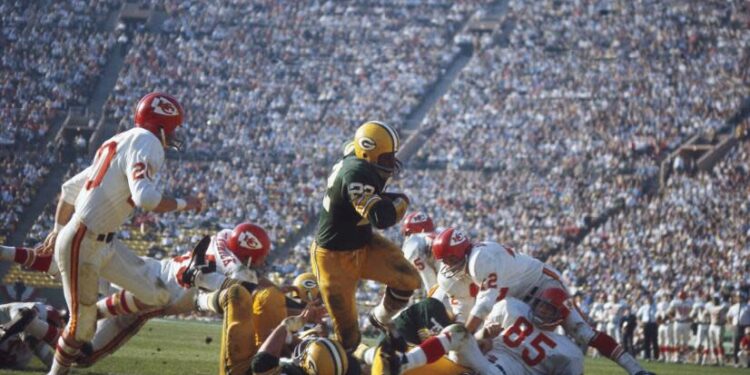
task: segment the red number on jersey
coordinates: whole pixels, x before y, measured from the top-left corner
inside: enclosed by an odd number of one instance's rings
[[[534,331],[533,325],[524,317],[519,317],[516,321],[503,335],[503,341],[509,348],[515,348],[522,344],[526,337],[529,337]],[[541,332],[531,341],[530,346],[536,350],[536,354],[532,357],[531,352],[528,347],[524,348],[522,352],[522,358],[528,366],[532,367],[543,361],[546,356],[544,345],[551,349],[558,345],[550,338]]]
[[[85,185],[86,190],[90,190],[99,186],[101,183],[107,171],[116,152],[117,144],[116,142],[110,142],[101,146],[97,151],[94,161],[93,173],[86,182]]]
[[[504,342],[508,347],[513,348],[518,347],[524,340],[527,337],[534,331],[533,325],[529,321],[523,317],[519,317],[511,327],[504,332],[503,339]]]
[[[482,286],[482,290],[497,288],[497,274],[495,273],[490,273],[487,278],[483,281]]]
[[[133,180],[139,180],[145,178],[147,175],[148,171],[144,162],[138,162],[134,164],[133,169]]]
[[[538,353],[533,357],[531,357],[529,348],[525,348],[522,353],[522,358],[526,364],[533,367],[541,362],[546,357],[546,353],[542,345],[545,344],[551,349],[556,347],[558,344],[547,336],[540,332],[531,342],[531,347],[535,349]]]
[[[413,263],[419,271],[420,269],[420,271],[425,269],[425,266],[421,259],[422,258],[416,258]]]

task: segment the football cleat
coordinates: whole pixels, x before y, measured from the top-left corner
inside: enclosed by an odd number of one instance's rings
[[[211,242],[211,237],[206,234],[191,251],[191,257],[186,269],[180,276],[180,284],[188,288],[194,286],[195,278],[200,271],[204,271],[207,266],[206,257],[206,253]]]
[[[0,326],[0,344],[16,334],[22,333],[25,329],[37,316],[37,311],[29,308],[22,308],[14,318],[4,325]]]

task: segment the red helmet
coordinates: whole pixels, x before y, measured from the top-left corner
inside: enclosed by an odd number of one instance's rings
[[[566,291],[558,287],[546,288],[539,296],[534,299],[532,306],[533,312],[532,318],[537,326],[543,329],[550,330],[566,319],[570,312],[565,303],[569,296]]]
[[[269,252],[271,247],[271,242],[265,230],[259,226],[251,223],[242,223],[235,227],[230,236],[227,242],[227,247],[239,258],[244,262],[251,258],[251,265],[256,265],[263,261]]]
[[[432,220],[426,213],[419,211],[418,212],[414,212],[407,215],[404,218],[402,226],[401,231],[404,236],[408,236],[412,234],[424,232],[434,232],[435,228]]]
[[[135,126],[148,130],[158,137],[162,142],[165,147],[171,146],[179,148],[180,144],[180,140],[176,138],[175,131],[177,127],[182,125],[184,118],[184,110],[180,103],[172,96],[164,93],[156,92],[148,94],[141,99],[137,105],[134,118]]]
[[[445,265],[443,272],[448,276],[454,275],[462,269],[466,261],[467,256],[472,246],[470,239],[461,232],[453,228],[448,228],[438,234],[432,244],[432,252],[435,259],[442,261]]]

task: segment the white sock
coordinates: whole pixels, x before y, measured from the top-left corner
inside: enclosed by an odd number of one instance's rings
[[[383,324],[389,324],[391,321],[392,314],[386,310],[385,306],[384,308],[382,301],[372,310],[373,314],[378,321]]]
[[[632,375],[644,370],[633,356],[626,352],[618,357],[616,361],[619,365],[623,368],[631,375]]]
[[[0,245],[0,260],[5,261],[14,261],[15,259],[16,248],[14,247],[4,246]]]
[[[34,319],[23,331],[38,339],[43,340],[47,333],[49,329],[48,323],[38,319]]]

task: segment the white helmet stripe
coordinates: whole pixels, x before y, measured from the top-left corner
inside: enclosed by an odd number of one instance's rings
[[[393,144],[394,146],[394,150],[399,150],[400,144],[400,140],[396,131],[390,126],[382,122],[378,121],[370,121],[383,127],[389,134],[392,139]]]
[[[344,375],[343,361],[338,350],[333,342],[326,338],[321,338],[317,341],[321,343],[330,351],[331,356],[334,360],[335,371],[335,375]]]

